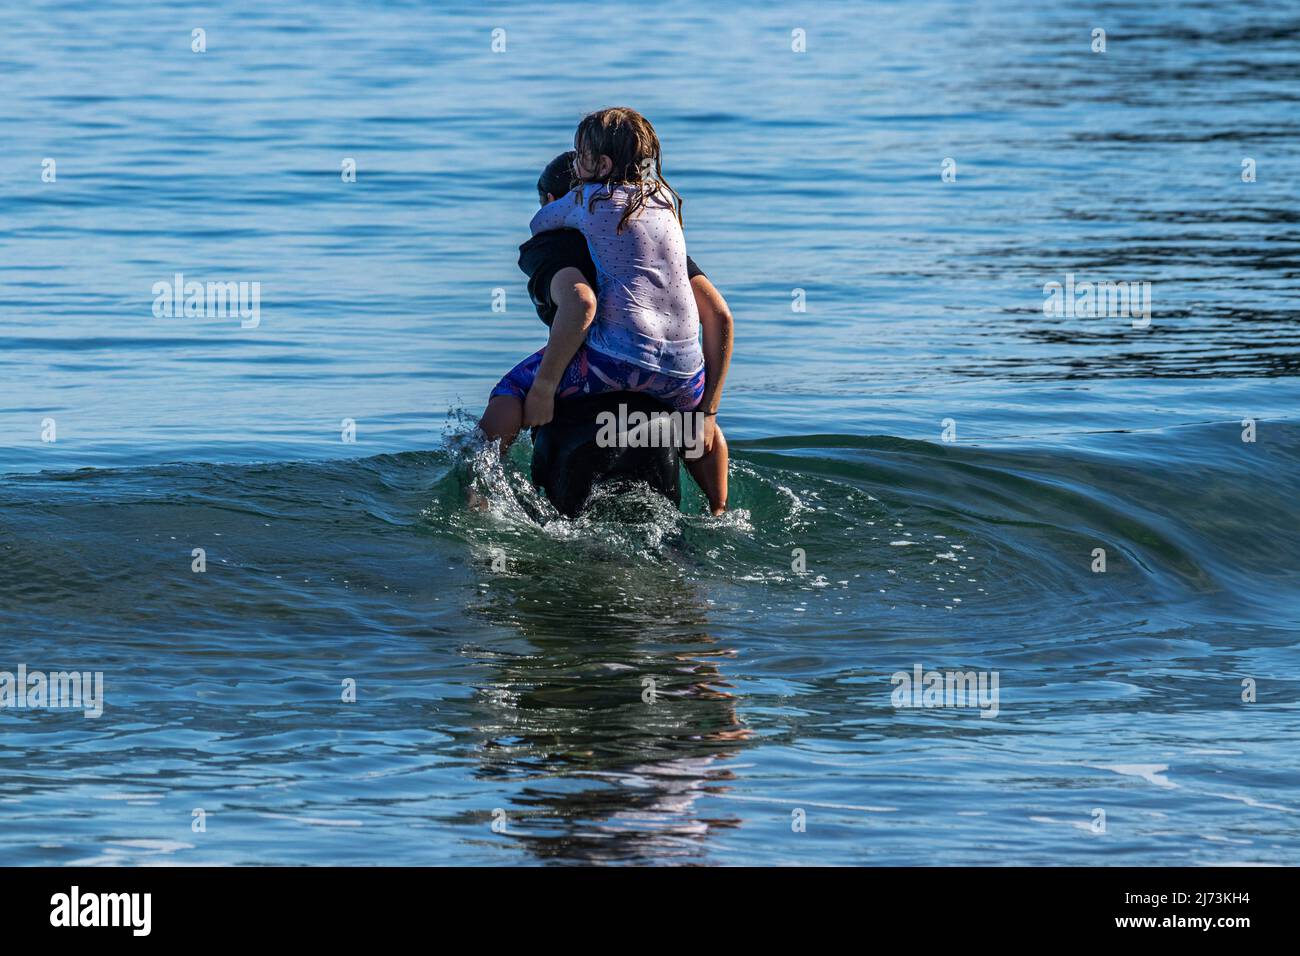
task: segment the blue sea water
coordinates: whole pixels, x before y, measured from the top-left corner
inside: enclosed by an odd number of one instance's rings
[[[1296,864],[1300,859],[1300,542],[1300,308],[1300,8],[1278,3],[925,3],[704,5],[656,4],[219,3],[36,3],[6,13],[0,56],[0,669],[102,671],[104,714],[0,708],[0,863]],[[734,446],[732,514],[714,521],[692,493],[678,514],[646,494],[603,497],[582,520],[557,520],[526,482],[526,442],[502,470],[467,458],[459,442],[499,374],[545,340],[513,260],[536,202],[532,184],[587,110],[620,103],[646,112],[664,140],[664,172],[684,197],[688,247],[735,312],[738,343],[720,420]],[[1151,283],[1151,321],[1044,314],[1044,286],[1067,278]],[[156,316],[154,283],[186,280],[261,283],[259,318]],[[997,708],[895,706],[893,675],[917,669],[997,674]],[[487,513],[463,506],[469,473],[492,494]]]

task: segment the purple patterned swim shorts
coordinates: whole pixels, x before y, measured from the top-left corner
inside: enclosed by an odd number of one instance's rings
[[[676,411],[693,411],[698,405],[704,392],[705,372],[703,368],[690,378],[668,376],[595,351],[582,344],[565,370],[556,393],[557,399],[584,397],[619,391],[641,392],[660,400]],[[540,366],[545,348],[525,359],[508,372],[492,390],[491,395],[514,395],[522,401],[531,387]]]

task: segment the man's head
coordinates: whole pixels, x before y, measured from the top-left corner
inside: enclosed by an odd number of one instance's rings
[[[540,205],[545,205],[568,193],[576,183],[573,167],[576,151],[569,150],[553,159],[542,172],[537,184]]]

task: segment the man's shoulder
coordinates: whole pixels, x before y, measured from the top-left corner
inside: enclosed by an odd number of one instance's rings
[[[564,267],[571,266],[582,268],[591,258],[585,238],[579,230],[566,228],[537,233],[520,246],[519,266],[525,274],[531,275],[544,266]]]

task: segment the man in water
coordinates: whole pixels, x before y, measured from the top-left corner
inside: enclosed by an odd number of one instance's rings
[[[597,312],[597,274],[584,236],[575,229],[558,229],[538,233],[520,247],[519,267],[529,276],[528,290],[540,318],[550,327],[546,353],[553,356],[572,356],[585,338]],[[730,361],[733,342],[733,320],[723,297],[688,255],[687,270],[699,315],[706,372],[704,395],[695,411],[701,415],[700,439],[704,451],[720,455],[721,467],[711,474],[700,467],[700,458],[685,458],[685,466],[707,496],[711,513],[718,516],[726,509],[728,445],[715,419]],[[569,192],[573,181],[573,150],[556,157],[543,171],[537,185],[539,201],[543,207]],[[539,414],[525,406],[524,425],[544,424]]]

